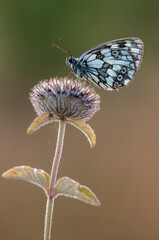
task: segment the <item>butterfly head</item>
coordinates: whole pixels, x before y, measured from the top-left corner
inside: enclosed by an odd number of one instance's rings
[[[66,59],[66,63],[68,66],[72,65],[77,61],[71,56],[67,58]]]

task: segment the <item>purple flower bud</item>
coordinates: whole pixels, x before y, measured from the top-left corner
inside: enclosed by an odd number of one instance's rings
[[[53,78],[55,79],[50,78],[50,80],[45,80],[40,82],[39,84],[35,85],[30,94],[30,99],[33,106],[38,115],[45,113],[52,115],[57,115],[60,119],[64,120],[68,120],[70,119],[80,121],[87,121],[94,115],[96,111],[100,109],[100,96],[96,93],[94,89],[89,86],[87,86],[79,81],[66,78]]]

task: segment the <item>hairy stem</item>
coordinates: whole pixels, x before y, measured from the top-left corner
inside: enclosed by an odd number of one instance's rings
[[[55,154],[52,167],[50,179],[50,194],[53,190],[53,188],[56,182],[58,171],[59,166],[62,153],[63,145],[64,141],[64,137],[65,133],[66,122],[61,120],[60,122],[59,120],[59,127],[57,140]]]
[[[59,121],[58,137],[57,138],[56,148],[53,162],[52,167],[50,179],[49,193],[47,197],[46,211],[45,218],[44,236],[44,240],[51,240],[51,233],[52,221],[54,205],[54,199],[55,195],[54,190],[54,185],[55,187],[58,171],[59,166],[62,153],[64,140],[66,124],[66,122],[61,120],[62,121]]]
[[[47,200],[46,209],[45,220],[44,235],[44,240],[50,240],[51,238],[51,232],[52,220],[53,214],[54,202],[54,198],[49,199],[51,198],[48,195]]]

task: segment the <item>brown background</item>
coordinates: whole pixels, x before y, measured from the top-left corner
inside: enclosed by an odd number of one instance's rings
[[[93,207],[76,200],[61,197],[55,201],[53,239],[77,240],[81,239],[138,240],[159,240],[159,234],[159,101],[158,52],[159,34],[158,30],[159,22],[158,12],[159,8],[159,2],[154,0],[148,1],[130,1],[118,0],[106,2],[105,0],[97,1],[19,1],[1,1],[0,16],[0,105],[1,112],[0,123],[0,170],[1,174],[9,168],[20,165],[28,165],[50,172],[51,164],[56,142],[57,130],[57,123],[45,127],[29,137],[26,133],[26,129],[36,116],[27,96],[31,89],[39,80],[57,76],[66,76],[68,69],[65,65],[65,54],[50,46],[53,41],[60,44],[57,39],[62,36],[69,46],[73,56],[77,57],[90,47],[105,41],[126,37],[139,37],[144,41],[145,47],[144,59],[140,69],[136,75],[133,83],[127,87],[114,92],[97,91],[101,96],[101,109],[89,123],[93,128],[97,136],[97,143],[95,148],[91,150],[86,138],[77,129],[67,125],[64,149],[59,172],[59,177],[68,176],[91,188],[102,202],[100,207]],[[0,179],[1,196],[0,201],[0,239],[7,240],[43,239],[43,228],[46,198],[41,190],[35,186],[25,182]]]

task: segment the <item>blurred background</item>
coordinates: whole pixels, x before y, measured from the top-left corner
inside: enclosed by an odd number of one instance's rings
[[[66,54],[50,45],[54,42],[64,47],[58,39],[62,37],[66,42],[74,57],[78,57],[89,48],[107,41],[127,37],[138,37],[143,40],[145,47],[144,58],[139,71],[136,75],[134,82],[127,87],[114,92],[105,92],[96,88],[101,97],[101,109],[89,123],[95,131],[97,138],[97,143],[95,148],[91,150],[86,138],[77,129],[67,125],[64,149],[59,172],[59,177],[68,176],[91,188],[101,202],[101,207],[93,207],[76,200],[65,198],[58,198],[55,203],[54,222],[52,239],[85,240],[107,239],[112,240],[142,240],[159,240],[159,106],[158,54],[159,32],[159,0],[109,1],[102,0],[96,1],[54,1],[45,0],[24,1],[16,0],[5,1],[1,0],[0,5],[0,106],[1,111],[0,124],[0,174],[8,169],[20,165],[29,165],[50,172],[57,136],[57,123],[46,126],[31,136],[26,135],[26,130],[36,115],[29,101],[28,94],[33,86],[41,80],[56,76],[65,76],[69,73],[65,63]],[[1,178],[0,183],[1,194],[0,205],[0,239],[7,240],[14,240],[43,239],[43,230],[46,199],[41,189],[26,182],[6,180]]]

